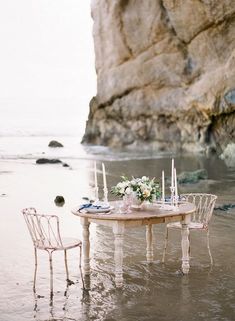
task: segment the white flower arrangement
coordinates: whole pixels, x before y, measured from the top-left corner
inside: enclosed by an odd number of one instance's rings
[[[131,181],[127,177],[123,176],[121,177],[122,181],[117,184],[118,185],[112,187],[111,191],[114,195],[123,197],[126,195],[131,195],[141,202],[146,201],[152,202],[161,195],[160,186],[158,182],[155,182],[155,178],[151,179],[148,177],[144,176],[141,178],[136,178],[132,177]]]

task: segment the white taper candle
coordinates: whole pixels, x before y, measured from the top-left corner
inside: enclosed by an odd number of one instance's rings
[[[162,172],[162,203],[166,202],[165,201],[165,183],[164,170]]]
[[[102,164],[102,168],[103,176],[103,182],[104,190],[107,189],[106,174],[105,170],[105,166],[103,162]]]
[[[172,159],[172,163],[171,178],[171,186],[173,189],[174,185],[174,159]]]
[[[97,171],[96,162],[94,162],[94,177],[95,183],[95,187],[96,189],[98,185],[97,184]]]
[[[174,173],[175,187],[175,193],[176,203],[178,200],[178,194],[177,179],[176,168],[174,168]]]
[[[95,198],[98,199],[98,184],[97,175],[97,171],[96,160],[94,163],[94,174],[95,188]]]

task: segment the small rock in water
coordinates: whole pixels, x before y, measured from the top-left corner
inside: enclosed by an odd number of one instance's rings
[[[57,159],[50,159],[44,158],[40,158],[36,160],[36,164],[53,164],[62,163],[61,160]]]
[[[235,204],[224,204],[217,206],[213,209],[215,210],[228,211],[230,209],[235,208]]]
[[[48,146],[51,147],[55,148],[60,147],[64,147],[63,144],[62,144],[59,142],[55,140],[53,140],[49,142]]]
[[[63,165],[61,166],[66,167],[70,167],[67,163],[63,163]]]
[[[191,172],[186,172],[188,171],[183,172],[179,175],[178,176],[178,182],[179,184],[190,183],[196,183],[200,180],[204,180],[208,178],[208,175],[206,170],[205,169],[202,169]]]
[[[57,195],[54,201],[54,202],[56,205],[57,206],[62,207],[64,205],[65,201],[64,197],[59,195],[58,196]]]

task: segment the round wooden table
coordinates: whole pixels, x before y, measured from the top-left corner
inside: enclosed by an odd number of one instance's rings
[[[115,282],[117,287],[121,287],[123,284],[123,270],[122,266],[123,262],[123,237],[125,229],[146,225],[146,233],[147,251],[146,256],[148,262],[153,262],[152,224],[175,222],[180,221],[182,225],[181,235],[182,259],[182,272],[186,275],[189,271],[189,232],[188,225],[191,219],[191,215],[195,210],[195,205],[191,203],[183,203],[179,205],[178,209],[174,210],[167,210],[161,209],[159,205],[149,207],[142,210],[132,210],[132,213],[119,214],[115,206],[118,202],[110,202],[110,205],[115,208],[109,213],[89,213],[84,210],[79,213],[78,208],[72,210],[72,214],[79,216],[83,227],[83,268],[85,275],[90,275],[90,252],[89,229],[90,223],[94,223],[112,227],[114,235],[115,253],[114,252],[115,266]]]

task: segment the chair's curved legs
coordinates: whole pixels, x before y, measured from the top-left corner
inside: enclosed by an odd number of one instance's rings
[[[209,228],[207,231],[207,246],[209,254],[211,265],[213,265],[213,260],[212,255],[210,250],[209,235]]]
[[[53,294],[53,268],[52,259],[52,255],[53,251],[49,252],[51,251],[48,251],[49,256],[50,270],[50,296],[52,300]]]
[[[165,261],[165,258],[166,252],[168,241],[168,228],[166,227],[165,237],[164,252],[163,250],[162,263],[166,262]]]
[[[67,252],[68,251],[64,250],[64,258],[65,262],[66,274],[66,279],[68,283],[69,281],[69,274],[67,260]]]
[[[36,292],[36,280],[37,266],[38,265],[37,262],[37,251],[36,247],[34,247],[34,251],[35,261],[35,265],[34,276],[33,291]]]
[[[79,260],[79,266],[81,278],[83,287],[83,289],[85,289],[83,275],[81,265],[82,251],[82,245],[79,246],[80,251]]]

